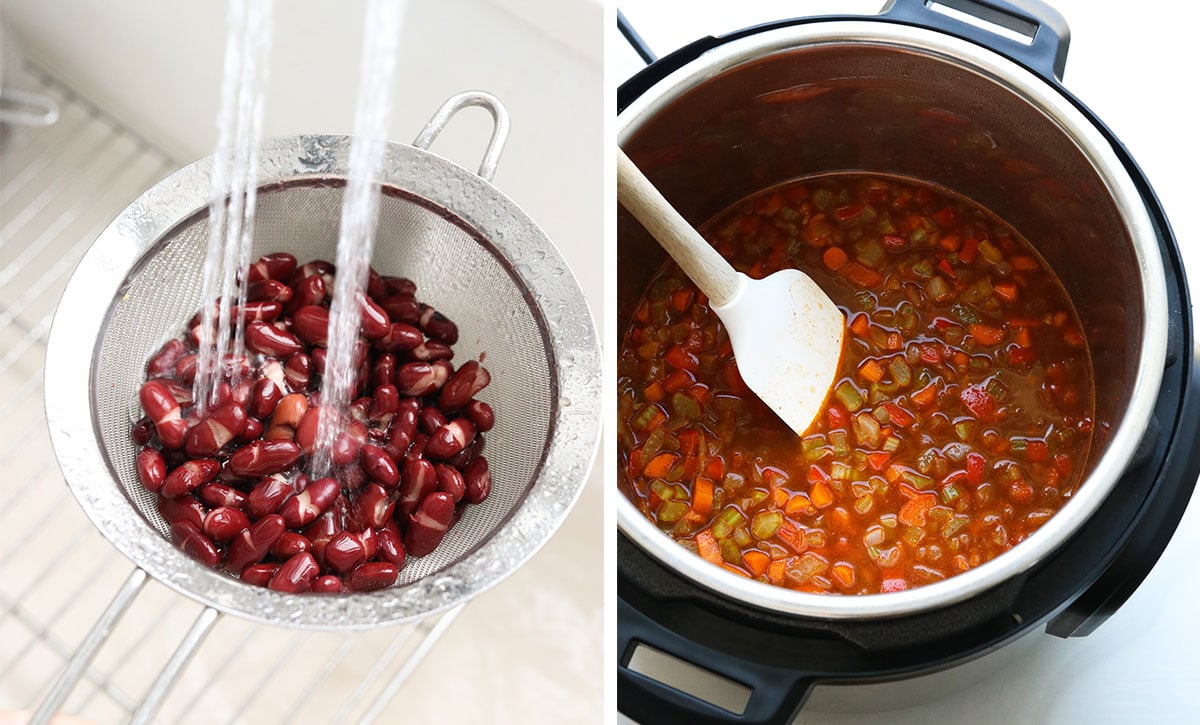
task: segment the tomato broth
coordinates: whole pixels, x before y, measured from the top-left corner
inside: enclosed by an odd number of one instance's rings
[[[807,592],[862,594],[897,591],[938,581],[991,560],[1029,536],[1066,503],[1081,480],[1093,424],[1093,379],[1087,345],[1070,299],[1045,261],[1016,231],[979,205],[939,187],[907,178],[860,173],[812,176],[769,189],[731,206],[702,227],[701,232],[737,269],[757,279],[784,268],[800,268],[812,276],[846,314],[848,327],[837,380],[816,423],[799,438],[747,389],[738,372],[728,335],[703,295],[671,260],[654,276],[632,316],[619,356],[619,452],[626,491],[642,512],[682,545],[732,573]]]

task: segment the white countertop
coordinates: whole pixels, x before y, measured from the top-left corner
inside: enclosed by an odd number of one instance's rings
[[[1200,591],[1196,554],[1200,549],[1200,506],[1195,495],[1176,533],[1154,570],[1127,603],[1090,637],[1065,640],[1043,635],[1003,670],[924,705],[869,715],[803,711],[797,722],[817,724],[886,722],[890,725],[963,722],[1118,723],[1141,722],[1180,723],[1197,721],[1197,685],[1200,681],[1200,620],[1195,613]],[[1200,157],[1195,140],[1196,9],[1159,0],[1131,5],[1083,0],[1049,0],[1069,21],[1072,39],[1063,83],[1104,121],[1124,143],[1152,182],[1169,216],[1189,270],[1193,295],[1200,287],[1200,221],[1195,212]],[[767,20],[804,14],[876,13],[881,3],[852,0],[759,0],[753,3],[693,2],[685,14],[663,0],[622,0],[619,7],[659,56],[703,35],[719,34]],[[623,48],[619,55],[610,51],[609,74],[617,83],[641,67],[634,53]]]

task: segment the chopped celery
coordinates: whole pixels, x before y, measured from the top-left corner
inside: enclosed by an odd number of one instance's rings
[[[848,411],[853,412],[859,409],[863,403],[863,398],[861,393],[853,383],[847,379],[843,379],[835,388],[835,395],[842,404]]]
[[[750,534],[746,527],[739,527],[732,532],[731,539],[740,547],[745,547],[754,542]]]
[[[642,460],[648,461],[662,449],[668,435],[667,431],[661,428],[652,432],[647,438],[642,448]]]
[[[835,461],[832,463],[831,474],[833,479],[841,481],[850,480],[853,474],[853,470],[852,467],[845,463],[840,461]]]
[[[894,381],[902,388],[908,387],[912,381],[912,371],[911,367],[903,357],[893,357],[888,366]]]
[[[650,484],[651,491],[664,501],[669,500],[675,496],[674,489],[669,483],[661,479],[653,479]]]
[[[780,528],[783,522],[783,514],[777,511],[768,511],[756,514],[751,524],[751,531],[755,538],[762,540],[773,538]]]
[[[662,502],[658,510],[658,520],[662,523],[669,523],[673,524],[687,514],[690,509],[688,502],[671,500]]]
[[[941,496],[944,503],[951,504],[961,496],[961,493],[955,484],[949,483],[942,487],[941,492]]]
[[[855,511],[860,514],[866,514],[870,512],[874,504],[874,498],[869,494],[862,496],[855,500],[854,505]]]
[[[952,316],[960,322],[964,324],[977,324],[981,322],[981,317],[972,309],[968,305],[962,304],[955,304],[950,309]]]
[[[957,437],[964,442],[970,440],[974,433],[976,425],[975,420],[963,420],[955,423],[954,427]]]
[[[943,277],[939,275],[934,275],[925,285],[926,291],[933,300],[940,302],[948,300],[953,294],[953,290]]]
[[[647,403],[637,414],[630,423],[633,427],[640,430],[648,430],[653,422],[660,416],[665,417],[660,407],[653,403]]]
[[[741,474],[730,472],[725,475],[722,484],[722,488],[728,493],[734,493],[741,489],[745,483],[745,479]]]
[[[886,253],[882,245],[873,239],[868,238],[856,246],[856,257],[859,262],[868,267],[874,268],[883,260]]]
[[[878,420],[871,414],[864,412],[858,414],[853,417],[852,422],[857,443],[862,446],[869,448],[874,448],[878,446],[881,430]]]
[[[902,539],[911,546],[917,546],[924,538],[926,534],[924,529],[916,526],[907,526],[902,535]]]
[[[921,474],[914,471],[908,470],[902,474],[903,480],[918,490],[924,490],[930,488],[933,484],[933,479],[927,476]]]
[[[972,448],[964,443],[959,443],[953,442],[946,445],[942,448],[942,453],[951,460],[957,462],[961,461],[971,452]]]
[[[671,403],[674,412],[690,420],[697,420],[701,415],[700,405],[692,398],[680,392],[672,394]]]
[[[730,539],[721,539],[719,542],[719,549],[723,558],[727,563],[734,564],[741,564],[741,551],[737,544]]]
[[[834,451],[834,455],[840,458],[847,456],[850,450],[846,432],[840,429],[835,429],[829,433],[829,439]]]
[[[882,445],[882,450],[889,453],[894,453],[899,447],[901,441],[895,434],[889,434]]]
[[[885,514],[880,517],[880,524],[887,528],[896,528],[898,519],[896,514]]]
[[[941,533],[942,537],[948,539],[955,536],[966,527],[970,519],[964,515],[956,515],[948,522],[943,527]]]

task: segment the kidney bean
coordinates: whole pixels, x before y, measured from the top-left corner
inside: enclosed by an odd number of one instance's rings
[[[409,362],[399,367],[396,374],[396,386],[402,394],[414,397],[422,397],[436,391],[446,384],[449,377],[448,373],[442,368],[432,363],[420,362]]]
[[[136,459],[136,469],[139,480],[146,489],[156,493],[160,492],[167,473],[166,463],[161,453],[154,448],[143,448],[139,453]]]
[[[258,439],[263,436],[264,429],[263,425],[257,418],[248,418],[241,434],[238,435],[235,440],[241,443],[247,443]]]
[[[477,504],[486,499],[490,493],[492,481],[487,459],[483,456],[473,459],[464,472],[466,487],[465,499],[468,503]]]
[[[207,566],[215,568],[220,562],[220,555],[216,546],[195,524],[187,520],[181,520],[173,523],[171,527],[180,547],[183,551]]]
[[[388,522],[387,526],[380,529],[378,536],[379,540],[378,553],[380,559],[395,566],[399,570],[404,567],[407,557],[398,528],[394,522]]]
[[[390,498],[387,492],[380,484],[370,483],[363,490],[356,503],[356,510],[357,516],[362,525],[378,528],[385,525],[392,517],[395,507],[395,501]]]
[[[209,512],[204,520],[203,530],[206,535],[218,543],[224,543],[229,541],[251,525],[246,515],[239,508],[225,507],[219,507]]]
[[[477,434],[473,442],[469,445],[460,453],[450,459],[450,464],[459,469],[465,471],[467,466],[475,459],[481,455],[485,448],[486,441],[483,435]]]
[[[389,334],[391,327],[391,321],[387,312],[381,308],[370,295],[361,297],[361,329],[362,335],[369,339],[376,339],[381,338]]]
[[[246,281],[250,283],[260,282],[266,280],[281,280],[289,278],[296,270],[298,262],[294,256],[285,252],[280,252],[262,256],[247,269]]]
[[[176,468],[164,479],[160,492],[167,498],[175,498],[191,492],[200,486],[215,479],[222,468],[220,462],[213,459],[194,459],[188,461]]]
[[[286,559],[296,554],[311,551],[312,547],[312,543],[302,534],[291,531],[285,531],[271,548],[270,552],[272,556]]]
[[[299,593],[310,590],[312,581],[319,574],[320,568],[312,553],[303,552],[294,555],[285,562],[267,584],[269,588],[286,593]]]
[[[345,529],[337,515],[336,502],[334,507],[320,516],[311,524],[302,530],[303,535],[311,542],[312,552],[319,562],[324,562],[324,550],[332,536]]]
[[[400,399],[397,412],[393,419],[389,435],[389,453],[394,459],[403,455],[408,449],[417,431],[418,421],[421,406],[418,400],[411,398]]]
[[[235,320],[243,314],[246,322],[272,322],[279,318],[284,309],[283,304],[277,301],[259,300],[261,301],[249,301],[244,305],[235,306],[232,313]]]
[[[387,313],[393,322],[399,322],[415,326],[421,317],[421,307],[414,297],[407,295],[390,295],[378,299],[380,305]]]
[[[404,548],[410,556],[423,556],[429,554],[438,546],[448,529],[455,510],[455,504],[451,496],[444,492],[434,492],[425,497],[420,506],[409,518],[409,525],[405,535]]]
[[[363,545],[367,560],[373,559],[378,551],[379,543],[379,538],[376,529],[369,527],[365,527],[358,531],[357,533]]]
[[[265,280],[259,282],[251,283],[247,288],[247,300],[251,302],[278,302],[286,308],[293,298],[293,290],[286,283],[276,280]]]
[[[312,275],[294,285],[294,296],[290,305],[285,306],[286,311],[290,313],[304,306],[314,306],[321,305],[326,299],[328,291],[324,277],[317,275]]]
[[[398,485],[400,478],[399,471],[395,462],[384,450],[377,446],[370,444],[361,446],[360,452],[363,468],[370,478],[388,488],[393,488]]]
[[[421,501],[428,495],[435,491],[437,487],[437,475],[432,463],[423,459],[407,460],[403,467],[398,505],[401,512],[406,516],[416,510]]]
[[[296,334],[299,338],[310,345],[326,346],[328,340],[329,310],[321,306],[309,305],[296,309],[292,316],[292,324]]]
[[[368,295],[376,299],[381,298],[387,294],[387,289],[382,277],[374,267],[369,267],[366,289]]]
[[[180,404],[172,394],[171,388],[161,380],[152,380],[143,384],[139,392],[139,401],[154,425],[160,441],[165,448],[176,449],[182,446],[189,425],[182,419]]]
[[[419,418],[419,429],[428,435],[431,435],[446,424],[448,420],[441,410],[434,406],[430,405],[422,409]]]
[[[415,296],[417,289],[417,285],[411,280],[406,278],[393,276],[384,276],[383,280],[387,294],[394,295]]]
[[[367,440],[368,436],[366,427],[358,421],[351,421],[346,430],[340,433],[335,439],[331,459],[335,465],[344,466],[354,462],[358,457],[362,446]]]
[[[400,397],[397,388],[388,382],[377,386],[370,401],[369,418],[376,421],[390,422],[392,418],[398,411],[400,407]]]
[[[249,565],[241,572],[240,577],[242,581],[255,586],[266,587],[271,579],[276,574],[280,567],[276,564],[266,563]]]
[[[473,399],[467,403],[463,410],[467,417],[479,432],[486,432],[493,428],[495,420],[494,412],[491,406],[485,402]]]
[[[413,441],[405,455],[405,460],[419,460],[424,458],[426,446],[428,441],[428,436],[419,432],[413,436]]]
[[[193,353],[182,356],[176,364],[174,374],[177,379],[184,384],[193,386],[197,372],[198,356]]]
[[[369,411],[371,404],[371,397],[359,397],[352,402],[348,407],[348,413],[352,419],[361,423],[366,424],[369,420]]]
[[[331,537],[324,551],[325,564],[335,572],[344,573],[356,568],[367,560],[367,554],[359,535],[349,531],[343,531]]]
[[[314,454],[317,434],[321,416],[320,409],[316,407],[309,407],[296,427],[295,441],[299,446],[304,455],[310,456]]]
[[[133,442],[137,445],[144,446],[149,443],[154,433],[154,427],[153,423],[148,416],[142,416],[134,425],[131,433]]]
[[[296,336],[290,333],[263,322],[253,322],[246,325],[245,337],[246,345],[250,350],[275,357],[284,358],[290,355],[303,350],[304,346]]]
[[[157,506],[160,513],[167,522],[171,524],[181,521],[189,521],[199,529],[203,526],[203,522],[207,514],[207,510],[201,502],[192,495],[185,495],[174,499],[162,497],[158,499]]]
[[[223,483],[214,481],[200,486],[195,493],[196,497],[205,504],[212,507],[230,507],[240,509],[245,507],[247,498],[245,493]]]
[[[277,513],[285,500],[296,491],[297,485],[280,474],[275,474],[265,477],[251,489],[247,497],[245,509],[251,518],[258,519]]]
[[[332,478],[322,478],[311,482],[303,489],[285,501],[279,511],[289,529],[306,526],[314,521],[318,516],[326,511],[340,492],[339,486],[336,480]]]
[[[339,593],[344,591],[344,589],[341,578],[335,575],[324,575],[316,577],[312,582],[310,591],[314,593]]]
[[[390,353],[382,353],[375,360],[371,375],[371,384],[377,388],[384,385],[392,385],[395,381],[396,357]]]
[[[265,377],[256,381],[251,391],[248,406],[250,414],[256,418],[264,420],[271,416],[284,394],[282,389],[270,378]]]
[[[450,378],[443,389],[440,398],[440,404],[443,409],[449,411],[456,410],[464,405],[490,383],[490,375],[487,370],[480,365],[478,361],[471,360],[463,364]]]
[[[179,339],[172,339],[167,341],[147,363],[146,378],[156,378],[172,376],[176,365],[180,358],[188,353],[188,345]]]
[[[451,345],[457,342],[459,333],[456,324],[430,306],[422,305],[418,326],[426,335]]]
[[[426,340],[416,347],[409,351],[409,355],[413,360],[424,361],[449,360],[453,358],[453,350],[449,346],[442,342],[434,340]]]
[[[229,402],[216,409],[206,418],[191,428],[186,439],[185,450],[192,457],[207,457],[216,456],[222,448],[242,432],[247,424],[247,415],[243,408],[234,402]]]
[[[374,348],[388,352],[396,352],[409,350],[418,346],[424,339],[420,330],[413,326],[402,322],[392,322],[385,333],[374,340]]]
[[[437,490],[450,494],[456,503],[463,499],[466,488],[465,479],[462,473],[451,465],[440,463],[434,465],[437,477]]]
[[[309,401],[303,393],[292,393],[280,399],[271,417],[269,428],[286,427],[296,431],[309,408]]]
[[[258,563],[285,532],[286,528],[283,518],[275,514],[265,516],[234,538],[227,547],[224,565],[227,570],[233,572],[241,572],[249,565]]]
[[[283,440],[253,441],[235,452],[229,457],[228,466],[232,472],[244,476],[264,476],[285,471],[297,461],[301,454],[301,447],[292,441]]]
[[[426,454],[432,458],[449,459],[461,452],[474,439],[476,432],[473,424],[467,418],[458,418],[442,426],[435,432],[431,434],[425,450]]]
[[[294,286],[299,282],[314,275],[322,277],[327,288],[332,288],[336,271],[335,265],[325,260],[315,260],[305,264],[296,270],[290,278],[290,282]]]
[[[385,562],[367,562],[354,570],[346,578],[344,584],[350,591],[365,592],[381,589],[394,585],[398,577],[398,570],[395,565]]]
[[[303,353],[297,353],[287,358],[283,369],[285,381],[290,391],[299,392],[307,388],[311,379],[312,367],[311,357]]]

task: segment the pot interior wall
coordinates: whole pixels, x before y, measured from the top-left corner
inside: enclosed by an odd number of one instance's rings
[[[1029,239],[1059,275],[1081,318],[1093,358],[1097,396],[1097,419],[1118,426],[1135,380],[1142,332],[1142,291],[1133,243],[1107,188],[1087,158],[1059,125],[997,80],[933,54],[877,43],[840,43],[798,48],[741,64],[695,86],[621,137],[622,146],[687,219],[698,225],[745,196],[787,180],[816,173],[855,170],[906,175],[938,184],[985,205]],[[618,221],[618,312],[622,331],[643,289],[666,255],[623,208]],[[1099,433],[1092,447],[1088,471],[1107,445]]]

